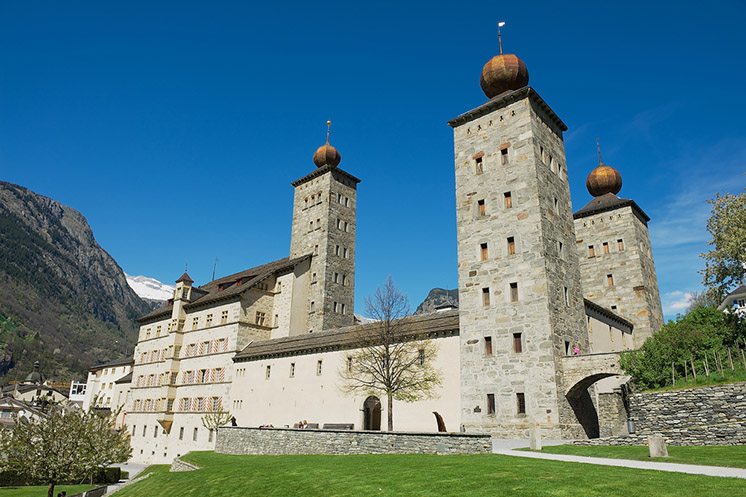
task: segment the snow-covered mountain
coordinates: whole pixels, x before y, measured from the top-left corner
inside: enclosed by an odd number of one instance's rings
[[[173,295],[174,287],[163,283],[153,278],[145,276],[133,276],[125,274],[127,282],[137,295],[143,299],[149,300],[162,301],[169,300]]]

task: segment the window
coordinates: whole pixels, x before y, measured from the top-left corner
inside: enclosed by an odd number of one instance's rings
[[[342,220],[338,218],[337,221],[337,229],[342,229],[343,224]]]
[[[352,372],[353,366],[353,358],[351,357],[347,357],[347,372]]]
[[[489,356],[493,354],[492,341],[492,337],[486,336],[488,337],[484,337],[484,349],[485,355]]]
[[[425,354],[425,350],[423,349],[419,349],[418,352],[418,362],[419,366],[424,366],[426,357]]]
[[[514,237],[508,237],[507,240],[507,249],[508,255],[515,255],[516,252],[515,241]]]
[[[595,249],[593,245],[588,245],[588,257],[590,258],[595,257]]]
[[[314,247],[313,255],[318,255],[319,253],[319,246],[317,243]]]
[[[157,438],[158,432],[158,428],[157,424],[154,428],[154,438]]]
[[[317,282],[317,273],[315,272],[313,272],[311,277],[311,281],[314,283]]]
[[[485,306],[489,306],[490,304],[490,291],[488,287],[486,288],[482,288],[482,305]]]
[[[482,217],[486,216],[486,209],[485,200],[481,199],[477,201],[478,213],[478,217]]]
[[[618,306],[617,305],[613,305],[609,308],[613,311],[617,311],[618,310]]]
[[[523,352],[522,341],[522,333],[513,333],[513,352],[517,353],[521,353]]]
[[[479,175],[483,173],[483,158],[478,156],[475,160],[475,172],[478,176]]]
[[[290,366],[290,377],[293,378],[295,377],[295,363],[291,363]]]
[[[624,251],[624,243],[623,239],[618,239],[617,242],[617,246],[619,251]]]
[[[553,207],[555,212],[558,213],[559,213],[559,209],[558,200],[555,196],[554,198]]]
[[[212,325],[213,315],[211,314],[207,314],[206,319],[206,327],[210,327]]]
[[[343,274],[342,278],[342,282],[343,286],[348,286],[348,278],[346,274]]]
[[[315,310],[315,301],[311,301],[310,304],[310,312],[314,312]]]
[[[347,304],[343,303],[341,305],[341,312],[343,315],[346,314],[346,305]]]
[[[517,407],[517,414],[526,414],[525,395],[524,393],[516,393]]]
[[[225,310],[221,312],[221,324],[226,324],[228,319],[228,312],[229,311]]]
[[[270,379],[271,373],[271,366],[269,365],[266,366],[265,379]]]
[[[321,375],[322,373],[322,368],[323,362],[322,360],[318,360],[317,363],[317,368],[316,373],[317,375]]]
[[[496,411],[495,399],[495,395],[493,394],[487,394],[487,414],[492,415],[494,415]]]
[[[603,253],[605,254],[609,254],[609,246],[608,242],[603,242],[602,245]]]
[[[348,252],[348,248],[345,247],[343,250],[343,258],[347,259],[349,255]]]
[[[561,257],[563,254],[563,249],[564,245],[563,242],[559,241],[558,242],[558,253]]]
[[[486,243],[481,243],[480,246],[480,261],[484,261],[488,260],[488,244]]]
[[[564,297],[565,305],[568,306],[570,305],[569,298],[569,294],[568,287],[564,287],[563,289],[563,293]]]
[[[208,442],[212,442],[213,440],[213,429],[209,429],[208,434]]]
[[[501,148],[501,164],[504,165],[508,164],[508,147],[503,147],[505,148]]]
[[[607,274],[606,277],[607,282],[607,286],[610,287],[614,286],[614,281],[613,274]]]
[[[132,434],[133,438],[135,436],[136,426],[137,425],[133,425],[132,430]]]
[[[181,427],[179,431],[179,440],[183,440],[184,432],[184,427]]]
[[[335,300],[335,302],[333,302],[333,312],[336,313],[338,312],[338,304]]]
[[[193,330],[197,329],[198,325],[199,318],[197,317],[193,317],[192,322],[192,330]]]
[[[546,163],[546,154],[545,150],[543,146],[540,146],[540,158],[542,162]]]
[[[334,272],[333,275],[333,282],[335,283],[339,283],[339,274],[338,272]]]
[[[570,342],[566,340],[565,339],[564,345],[565,343],[565,355],[569,355],[570,351]]]
[[[198,428],[196,426],[193,431],[193,441],[197,441],[198,432]]]
[[[508,209],[513,207],[512,196],[511,192],[505,192],[504,195],[504,208]]]
[[[256,313],[255,321],[256,319],[256,324],[260,326],[265,326],[266,318],[266,313],[258,311]]]
[[[511,302],[517,302],[519,299],[518,288],[518,284],[517,282],[513,282],[511,283],[510,284],[510,296]]]
[[[143,426],[142,435],[143,437],[146,436],[147,426]]]
[[[335,248],[335,254],[336,256],[340,256],[341,250],[339,249],[341,249],[340,245],[336,245]]]

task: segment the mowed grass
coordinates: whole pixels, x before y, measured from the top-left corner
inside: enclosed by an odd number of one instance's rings
[[[701,465],[746,468],[746,446],[668,446],[669,458],[650,458],[648,446],[588,446],[561,445],[557,446],[548,446],[543,448],[542,452],[593,457],[600,457],[624,459],[691,464]]]
[[[428,496],[447,497],[451,496],[572,497],[634,497],[746,496],[746,480],[688,475],[494,455],[361,455],[339,456],[237,456],[221,455],[210,452],[198,452],[187,455],[184,459],[202,468],[193,472],[169,473],[167,466],[152,466],[142,473],[150,476],[117,492],[114,497],[185,497],[250,496],[273,497],[301,496],[305,497],[368,496]]]
[[[46,497],[48,488],[47,486],[21,486],[17,487],[0,487],[0,497]],[[61,485],[55,486],[54,493],[55,496],[64,491],[67,492],[68,497],[95,487],[90,485]]]

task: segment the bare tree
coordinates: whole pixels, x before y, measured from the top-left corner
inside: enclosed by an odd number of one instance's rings
[[[387,419],[388,431],[393,431],[393,399],[409,402],[434,397],[435,389],[442,381],[440,372],[433,365],[437,352],[437,346],[429,339],[409,333],[407,329],[409,310],[407,297],[401,293],[389,276],[383,287],[377,289],[374,295],[366,299],[366,313],[377,322],[370,326],[370,332],[361,333],[361,346],[349,355],[347,362],[340,371],[343,382],[342,389],[348,393],[385,394],[387,401]]]
[[[218,429],[228,424],[234,418],[230,412],[222,410],[211,412],[202,417],[201,419],[203,426],[212,432],[217,432]]]

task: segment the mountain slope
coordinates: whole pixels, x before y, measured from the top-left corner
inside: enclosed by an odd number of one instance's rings
[[[0,182],[0,376],[8,374],[3,380],[23,377],[31,368],[34,360],[40,360],[45,375],[59,380],[82,376],[88,367],[102,360],[115,359],[131,353],[136,337],[136,317],[149,309],[128,285],[122,270],[108,253],[98,245],[86,220],[79,212],[17,185]],[[14,366],[7,372],[8,363]]]
[[[437,307],[444,305],[450,305],[458,308],[459,302],[458,289],[449,290],[440,288],[432,288],[425,299],[417,308],[414,314],[424,314],[434,312]]]

